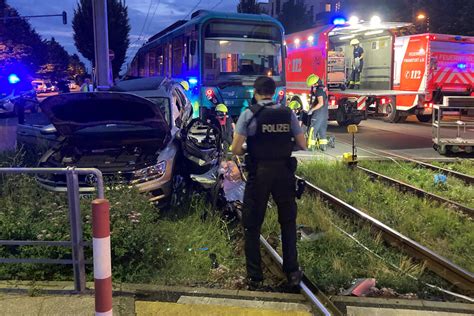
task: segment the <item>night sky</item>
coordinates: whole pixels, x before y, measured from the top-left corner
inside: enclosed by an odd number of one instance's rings
[[[156,33],[165,27],[180,19],[184,19],[191,10],[206,9],[212,9],[220,11],[228,11],[235,12],[238,0],[157,0],[126,0],[131,27],[130,38],[131,44],[127,56],[129,61],[136,51],[148,37]],[[19,11],[20,15],[60,14],[66,10],[68,17],[68,24],[63,26],[61,17],[41,18],[30,19],[30,23],[43,38],[55,37],[58,42],[62,44],[69,53],[77,53],[73,39],[71,22],[73,17],[73,12],[77,2],[76,0],[7,0],[7,3]],[[139,38],[148,12],[149,16],[141,38]],[[82,60],[86,60],[78,53]],[[89,63],[85,64],[89,68]]]

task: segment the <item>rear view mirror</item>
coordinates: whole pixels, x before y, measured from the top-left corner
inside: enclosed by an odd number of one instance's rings
[[[190,45],[190,53],[193,57],[196,53],[197,44],[196,40],[191,40]]]

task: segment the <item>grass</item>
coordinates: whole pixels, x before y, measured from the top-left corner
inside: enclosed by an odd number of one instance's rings
[[[385,287],[395,289],[399,294],[416,293],[420,297],[430,296],[430,292],[422,284],[413,280],[408,274],[427,282],[433,282],[442,286],[448,286],[445,282],[427,272],[422,264],[415,264],[409,257],[402,254],[396,249],[386,247],[379,235],[375,238],[370,234],[368,225],[356,230],[356,226],[348,220],[338,216],[332,212],[326,204],[316,197],[312,197],[308,195],[298,202],[298,214],[297,223],[310,228],[320,236],[314,241],[307,240],[298,242],[299,261],[308,277],[313,280],[328,294],[338,294],[340,289],[346,289],[350,287],[353,280],[360,278],[376,278],[378,288]],[[279,232],[276,210],[269,210],[265,222],[263,231],[265,236],[273,236]],[[384,260],[365,250],[353,240],[347,237],[340,229],[349,233],[364,245],[383,258]],[[400,267],[400,271],[391,267],[389,263]]]
[[[211,213],[203,220],[200,215],[209,207],[197,199],[193,199],[190,209],[162,212],[148,203],[147,197],[132,189],[121,187],[110,187],[105,193],[111,204],[111,233],[113,278],[115,282],[186,284],[205,283],[218,286],[224,286],[243,269],[243,257],[235,255],[235,241],[231,241],[224,224],[217,215]],[[0,239],[13,240],[70,240],[67,202],[65,195],[49,192],[39,187],[33,177],[25,176],[0,176]],[[0,264],[0,278],[8,280],[71,280],[73,276],[71,267],[66,265],[32,264]],[[58,247],[0,246],[0,257],[9,258],[34,258],[71,259],[71,249]],[[84,233],[84,240],[91,240],[91,201],[83,200],[81,204]],[[220,269],[212,269],[209,254],[214,253],[220,265]],[[86,265],[88,280],[92,280],[92,265]],[[92,249],[86,248],[86,258],[92,259]]]
[[[474,223],[469,218],[437,204],[416,197],[410,194],[401,193],[395,189],[386,186],[378,182],[373,182],[361,171],[351,170],[341,163],[328,163],[315,161],[300,165],[299,172],[302,176],[311,182],[351,204],[366,211],[367,213],[412,239],[418,242],[466,269],[474,272]]]
[[[463,159],[455,162],[432,162],[432,164],[448,169],[456,171],[473,176],[474,176],[474,160],[472,159]]]
[[[413,185],[426,191],[439,195],[467,206],[474,207],[474,187],[466,184],[465,182],[454,177],[447,176],[447,182],[444,184],[435,183],[434,178],[437,172],[422,167],[418,167],[415,163],[393,162],[361,161],[360,165],[369,169]]]
[[[178,284],[191,284],[204,283],[212,286],[218,284],[232,287],[232,281],[238,279],[245,271],[243,252],[238,255],[241,250],[231,231],[227,227],[218,214],[212,213],[204,202],[195,199],[188,210],[178,210],[160,220],[157,226],[166,241],[162,246],[166,251],[169,258],[154,279],[153,283]],[[215,260],[219,265],[220,269],[210,269]]]

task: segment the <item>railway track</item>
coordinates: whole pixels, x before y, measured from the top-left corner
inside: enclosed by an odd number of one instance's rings
[[[474,177],[470,175],[461,173],[457,171],[451,170],[424,162],[419,160],[400,155],[390,152],[376,149],[370,150],[363,148],[359,147],[360,149],[365,151],[371,153],[388,158],[392,157],[393,158],[397,158],[406,161],[414,163],[422,167],[454,177],[459,179],[470,185],[474,184]]]
[[[332,316],[340,316],[344,315],[334,304],[313,282],[303,275],[303,278],[299,286],[303,295],[306,297],[313,308],[314,312],[318,315]],[[266,264],[268,269],[273,273],[280,275],[284,275],[282,270],[283,260],[279,254],[265,238],[260,234],[260,243],[263,248],[265,253],[261,260]],[[241,211],[238,209],[237,214],[241,221]],[[267,258],[271,258],[268,261]]]
[[[419,197],[429,199],[449,206],[463,213],[472,218],[474,218],[474,209],[465,205],[459,203],[448,199],[433,193],[428,192],[419,188],[401,181],[387,176],[369,169],[357,165],[357,169],[362,171],[370,177],[391,185],[395,187],[401,191],[413,193]]]
[[[405,236],[381,222],[335,196],[323,190],[310,182],[306,181],[307,187],[311,193],[316,194],[335,207],[344,214],[357,219],[370,225],[372,229],[375,233],[380,233],[386,242],[393,246],[397,247],[416,259],[424,261],[429,269],[452,284],[468,293],[474,293],[474,275],[470,272],[460,267],[429,249]]]

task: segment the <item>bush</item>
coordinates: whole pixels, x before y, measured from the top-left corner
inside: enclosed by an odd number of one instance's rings
[[[158,209],[149,204],[146,197],[140,194],[136,190],[123,187],[114,187],[106,192],[111,205],[111,232],[113,276],[116,281],[146,281],[153,270],[160,268],[167,258],[162,246],[163,242],[160,231],[156,228],[159,215]],[[2,176],[2,183],[0,201],[0,239],[13,240],[70,240],[69,214],[66,195],[50,192],[40,188],[33,177],[25,176]],[[72,279],[72,267],[43,264],[9,264],[0,266],[2,278],[9,279]],[[23,246],[0,247],[0,257],[67,259],[71,259],[71,250],[65,247]],[[92,237],[90,200],[85,200],[80,203],[83,220],[84,240],[91,241]],[[92,251],[89,246],[86,250],[86,259],[92,259]],[[92,279],[91,268],[89,264],[87,268],[89,279]]]

